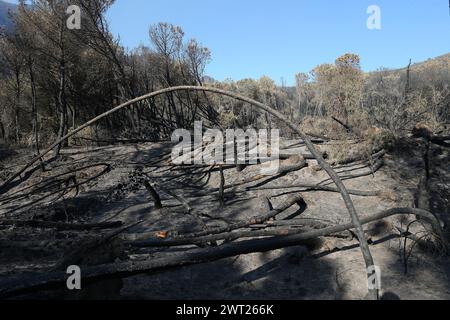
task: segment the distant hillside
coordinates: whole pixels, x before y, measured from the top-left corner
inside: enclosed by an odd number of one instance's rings
[[[450,53],[449,53],[433,58],[431,58],[422,62],[413,62],[411,66],[411,72],[415,74],[419,74],[425,71],[435,70],[439,70],[443,72],[450,72]],[[406,73],[407,68],[405,62],[405,67],[397,69],[386,69],[382,71],[391,74],[396,74],[400,73],[402,74]],[[368,75],[375,75],[380,71],[375,71],[373,72],[369,72]]]
[[[15,12],[17,9],[17,5],[0,0],[0,26],[1,28],[5,28],[10,31],[13,27],[13,23],[9,15],[9,12]]]
[[[429,59],[423,62],[416,63],[412,65],[412,69],[418,71],[425,68],[440,66],[440,67],[447,68],[450,66],[450,53],[449,53],[430,59]]]

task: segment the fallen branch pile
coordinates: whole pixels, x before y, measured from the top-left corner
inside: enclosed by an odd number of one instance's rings
[[[243,254],[266,251],[304,244],[308,240],[322,237],[339,236],[349,231],[356,236],[367,269],[375,265],[364,232],[363,225],[395,215],[414,215],[420,217],[430,224],[436,242],[446,248],[440,221],[428,211],[409,208],[397,208],[362,217],[358,216],[350,195],[374,197],[382,195],[381,191],[348,190],[342,181],[375,174],[383,165],[384,150],[378,151],[370,157],[355,155],[333,168],[325,159],[327,154],[318,150],[309,137],[279,112],[254,100],[229,92],[214,88],[183,86],[161,90],[129,101],[91,120],[53,144],[5,181],[0,187],[0,193],[10,190],[13,184],[20,185],[20,177],[27,174],[32,166],[63,141],[111,114],[136,103],[159,95],[177,91],[195,91],[216,93],[248,103],[278,118],[300,137],[310,153],[304,153],[293,156],[287,150],[280,157],[285,160],[276,176],[257,175],[226,185],[224,165],[217,168],[220,174],[220,186],[196,192],[195,197],[210,197],[217,194],[222,208],[227,206],[226,193],[241,188],[241,192],[268,190],[286,190],[296,193],[280,204],[277,208],[273,208],[270,199],[266,199],[268,210],[245,220],[230,222],[220,226],[212,226],[201,220],[207,215],[198,212],[188,200],[163,183],[155,182],[146,172],[139,172],[142,176],[140,181],[151,197],[154,210],[162,214],[171,212],[177,206],[165,207],[162,194],[174,200],[184,209],[183,213],[196,217],[202,230],[184,233],[177,230],[152,231],[153,236],[143,240],[121,242],[129,249],[184,247],[182,251],[170,252],[145,261],[128,260],[91,266],[83,266],[83,281],[92,281],[130,276],[135,274],[167,270],[179,266],[208,262]],[[30,292],[51,288],[63,289],[67,276],[63,268],[74,263],[83,263],[83,258],[126,231],[134,231],[134,227],[144,221],[113,231],[86,243],[81,242],[76,250],[65,255],[52,270],[0,279],[0,297],[11,297]],[[296,205],[301,207],[305,199],[293,188],[302,192],[321,191],[340,193],[349,214],[350,223],[335,225],[329,221],[312,220],[276,220],[282,213]],[[36,196],[35,200],[10,208],[8,215],[33,206],[54,195],[64,202],[64,195],[75,189],[78,196],[78,187],[98,178],[110,170],[110,165],[100,164],[105,170],[82,182],[77,182],[76,175],[65,173],[42,181],[35,186],[24,188],[0,199],[2,205]],[[34,219],[9,219],[0,221],[0,228],[15,227],[53,229],[60,231],[97,231],[105,229],[116,229],[122,227],[122,222],[77,223],[46,221]],[[267,184],[283,176],[288,175],[306,168],[310,159],[315,161],[330,177],[319,184],[303,183],[272,186]],[[378,289],[369,288],[369,299],[378,299]],[[347,164],[367,163],[371,165],[355,169],[346,167]],[[204,166],[180,166],[182,170],[203,170]],[[206,175],[210,175],[215,166],[207,167]],[[262,163],[270,159],[258,159]],[[200,151],[194,149],[193,154]]]
[[[88,282],[106,278],[111,279],[117,277],[121,278],[138,274],[165,270],[169,268],[209,262],[239,255],[257,252],[262,252],[299,245],[310,239],[326,236],[353,229],[353,224],[348,223],[342,225],[332,226],[316,230],[302,229],[285,229],[261,231],[248,231],[220,233],[189,240],[187,238],[175,240],[145,241],[131,243],[131,245],[141,247],[158,246],[156,247],[188,245],[220,240],[234,240],[240,238],[265,237],[261,239],[244,240],[232,243],[228,242],[216,247],[186,250],[182,252],[169,254],[165,257],[157,258],[146,261],[128,261],[83,268],[83,280]],[[0,280],[0,298],[6,298],[39,290],[64,287],[67,276],[65,272],[55,271],[44,273],[16,276],[6,280]],[[438,234],[442,233],[440,224],[436,220],[429,212],[418,209],[406,208],[394,208],[361,219],[361,223],[365,224],[399,214],[417,215],[432,223]]]

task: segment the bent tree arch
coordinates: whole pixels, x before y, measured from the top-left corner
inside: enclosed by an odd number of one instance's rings
[[[41,153],[32,159],[17,172],[5,181],[0,187],[0,194],[5,188],[9,184],[24,173],[27,169],[57,146],[82,130],[92,125],[106,117],[118,111],[136,103],[156,96],[172,92],[181,91],[195,91],[208,92],[230,97],[237,100],[248,103],[274,116],[284,123],[304,140],[305,144],[320,166],[330,177],[334,182],[339,190],[351,218],[351,221],[358,239],[367,270],[372,270],[374,263],[368,244],[365,238],[362,225],[350,196],[345,186],[339,176],[325,160],[321,154],[317,151],[309,137],[297,128],[298,127],[279,112],[264,104],[252,99],[227,91],[216,88],[196,86],[177,86],[156,91],[131,100],[120,105],[92,119],[55,142]],[[368,289],[368,298],[375,300],[379,298],[378,293],[378,289],[370,287]],[[373,276],[367,271],[367,277]]]

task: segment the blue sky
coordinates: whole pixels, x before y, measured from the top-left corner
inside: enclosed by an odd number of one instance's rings
[[[168,22],[181,26],[188,38],[195,38],[212,50],[213,59],[206,72],[218,80],[229,78],[236,80],[249,77],[256,78],[266,74],[280,84],[282,78],[291,86],[294,82],[294,74],[298,72],[308,72],[318,64],[332,62],[340,55],[347,52],[357,53],[361,56],[363,70],[370,71],[382,67],[398,68],[407,65],[410,58],[417,62],[450,52],[450,17],[448,0],[342,0],[338,1],[324,0],[126,0],[117,0],[108,13],[108,19],[113,33],[120,36],[122,44],[131,49],[141,43],[148,46],[148,26],[158,22]],[[382,30],[369,30],[366,26],[368,5],[377,4],[381,9]]]

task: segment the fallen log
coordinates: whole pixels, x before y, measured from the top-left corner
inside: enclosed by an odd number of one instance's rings
[[[280,177],[292,172],[298,171],[307,167],[308,167],[308,163],[303,158],[299,158],[301,159],[297,163],[285,165],[282,165],[279,169],[277,173],[274,177],[271,177],[268,179],[273,180],[275,176],[276,177]],[[233,183],[225,186],[225,189],[231,189],[266,178],[268,178],[268,176],[263,174],[259,174],[259,175],[254,176],[247,179],[243,181]],[[219,190],[213,189],[209,192],[216,192]]]
[[[370,169],[365,172],[356,174],[351,174],[343,176],[339,176],[341,180],[345,180],[357,178],[366,176],[370,175],[374,175],[378,170],[382,168],[384,164],[384,160],[382,159],[379,160],[373,164],[373,166],[369,168]]]
[[[278,177],[285,175],[289,173],[297,171],[302,169],[308,167],[308,163],[303,159],[302,160],[294,164],[285,165],[280,167],[276,176],[271,177],[266,175],[261,174],[253,176],[242,181],[232,183],[223,187],[224,191],[242,186],[265,178],[269,178],[271,180]],[[195,196],[209,196],[213,193],[220,193],[220,188],[212,188],[205,192],[198,192]],[[292,154],[290,157],[292,158]]]
[[[290,228],[308,227],[314,229],[322,229],[334,225],[333,221],[323,219],[307,218],[294,218],[296,219],[282,220],[277,220],[269,221],[264,224],[254,225],[250,226],[250,228],[255,229],[264,229],[278,227],[292,227]]]
[[[170,268],[209,262],[239,255],[260,252],[265,252],[278,249],[300,245],[307,240],[354,229],[354,223],[346,224],[284,236],[279,236],[261,239],[255,239],[223,244],[217,247],[212,247],[190,250],[175,254],[171,254],[165,257],[155,258],[144,261],[129,261],[82,268],[82,275],[83,283],[105,279],[122,278],[144,273],[169,270]],[[61,271],[17,275],[0,281],[0,298],[4,299],[14,297],[22,294],[35,292],[46,289],[66,289],[65,285],[68,275]],[[409,208],[394,208],[361,219],[361,224],[365,224],[399,214],[411,214],[421,216],[431,223],[437,230],[438,234],[443,234],[440,224],[432,214],[424,210]]]
[[[200,244],[212,241],[217,241],[222,240],[227,241],[231,241],[242,238],[258,237],[279,236],[295,235],[304,232],[305,235],[313,232],[309,230],[305,232],[301,229],[280,229],[249,231],[248,230],[227,232],[219,234],[210,235],[196,238],[178,238],[163,240],[151,239],[153,240],[129,242],[131,245],[139,247],[154,247],[177,246],[193,244]],[[365,224],[380,220],[393,215],[400,214],[414,214],[424,218],[432,224],[433,228],[438,234],[442,236],[441,226],[436,217],[427,211],[418,209],[402,208],[396,208],[379,213],[365,218],[361,218],[361,223]],[[345,231],[351,230],[352,228],[351,223],[342,225],[327,227],[319,229],[317,237],[320,237]],[[287,226],[299,225],[301,222],[286,220],[278,225]],[[303,221],[303,226],[312,224],[304,221]]]
[[[234,241],[238,239],[275,236],[285,236],[293,234],[297,234],[303,231],[308,231],[312,229],[326,228],[330,226],[330,223],[326,224],[326,223],[311,219],[291,219],[293,220],[269,221],[264,224],[257,224],[249,226],[250,230],[238,230],[226,233],[217,234],[189,239],[168,239],[164,240],[158,239],[143,240],[137,241],[129,241],[125,243],[135,247],[143,248],[148,247],[170,247],[192,245],[202,246],[209,242],[222,240],[226,242]],[[309,229],[298,230],[302,227],[306,227]],[[273,228],[268,230],[260,230],[263,229],[267,229],[269,228]],[[276,227],[285,227],[283,228],[278,228]]]
[[[0,240],[0,248],[5,249],[21,250],[25,249],[27,250],[46,251],[50,251],[54,254],[56,241],[52,240],[30,241],[5,240]],[[67,245],[71,240],[65,240],[59,239],[57,243],[59,246],[63,245]]]
[[[189,239],[205,236],[213,234],[218,234],[235,230],[248,227],[251,225],[263,223],[275,217],[295,204],[303,201],[303,197],[299,194],[289,198],[280,205],[279,208],[274,209],[260,216],[256,216],[248,220],[237,222],[224,227],[208,228],[199,232],[181,235],[182,236],[177,237],[178,240]]]
[[[371,175],[373,175],[380,169],[381,169],[384,164],[384,163],[383,159],[379,159],[372,167],[365,171],[360,173],[341,176],[339,176],[339,177],[341,181],[363,177]],[[320,185],[333,183],[332,179],[327,179],[319,183]]]
[[[140,241],[133,241],[125,242],[128,244],[135,247],[167,247],[191,245],[204,245],[212,241],[218,241],[222,240],[228,242],[233,241],[238,239],[249,238],[261,237],[276,236],[284,236],[292,234],[296,234],[300,231],[293,229],[274,229],[272,230],[259,230],[253,231],[251,230],[233,231],[226,233],[216,234],[204,236],[196,238],[183,238],[177,239],[177,238],[165,240],[160,240],[156,239]]]
[[[0,220],[0,226],[5,226],[28,227],[33,228],[52,229],[56,229],[62,231],[77,230],[81,230],[106,229],[111,229],[120,227],[124,224],[120,221],[109,222],[97,223],[86,224],[72,223],[64,223],[47,221],[27,220]]]
[[[130,144],[149,143],[157,143],[166,142],[163,140],[141,139],[94,139],[83,137],[76,136],[75,139],[82,140],[99,144],[115,145],[116,144]]]
[[[296,152],[298,150],[294,149],[283,149],[285,150],[280,150],[279,153],[278,157],[279,159],[284,160],[289,158],[293,156],[294,155],[299,155],[303,157],[304,159],[309,160],[315,160],[315,158],[312,154],[308,153],[304,153]],[[264,158],[260,158],[261,163],[266,162],[264,161],[271,160],[275,160],[278,158],[270,158],[270,157],[266,160]],[[322,157],[325,159],[329,158],[328,157],[328,153],[325,151],[322,152]]]
[[[272,186],[260,187],[256,188],[252,187],[247,187],[247,191],[275,190],[285,189],[302,188],[301,192],[316,191],[321,191],[334,192],[339,193],[339,189],[335,187],[327,186],[312,184],[294,184],[292,185]],[[382,191],[364,191],[358,190],[348,189],[349,194],[353,195],[362,196],[380,196],[382,193]]]

